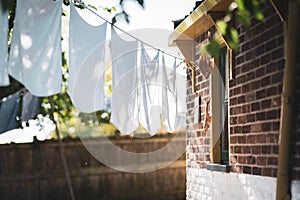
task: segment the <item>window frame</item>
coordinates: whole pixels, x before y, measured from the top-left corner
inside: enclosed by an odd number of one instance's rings
[[[211,96],[211,100],[210,109],[212,114],[212,118],[210,131],[211,163],[214,163],[208,165],[208,169],[212,170],[223,171],[227,171],[230,169],[226,166],[229,166],[229,156],[230,150],[229,146],[230,142],[230,138],[229,116],[229,79],[231,79],[231,70],[232,51],[226,45],[222,45],[220,52],[220,56],[215,58],[215,63],[217,63],[212,71],[210,78],[210,86],[209,88]],[[222,151],[222,146],[221,134],[223,127],[223,124],[226,122],[226,116],[227,118],[227,124],[224,128],[226,128],[227,134],[227,142],[228,140],[227,148],[227,152]],[[222,67],[224,72],[225,84],[221,83],[223,82],[220,71],[218,70]],[[225,166],[225,168],[220,168],[216,167],[216,164]],[[226,53],[222,54],[226,57],[222,57],[221,53],[226,50]],[[227,113],[224,109],[224,105],[227,106]],[[223,68],[221,65],[221,62],[223,62]]]

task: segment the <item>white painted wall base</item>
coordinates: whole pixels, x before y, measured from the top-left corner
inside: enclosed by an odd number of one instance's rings
[[[295,180],[293,181],[292,182],[291,187],[292,199],[295,200],[300,200],[300,180]]]
[[[221,172],[211,171],[204,169],[187,168],[187,199],[190,200],[239,200],[243,199],[248,200],[274,200],[276,196],[276,178],[260,176],[243,174],[231,173],[225,173]]]

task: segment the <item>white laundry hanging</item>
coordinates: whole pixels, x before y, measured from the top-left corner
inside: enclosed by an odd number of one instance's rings
[[[162,90],[164,86],[163,83],[163,77],[162,68],[159,64],[159,50],[152,60],[142,45],[141,52],[141,63],[138,72],[139,76],[138,95],[139,117],[139,121],[142,126],[152,135],[156,134],[161,127],[162,100],[163,96],[162,95]]]
[[[185,76],[178,74],[176,74],[175,86],[176,90],[177,115],[175,130],[181,129],[186,127],[186,114],[187,110],[186,103],[186,80]]]
[[[43,0],[17,0],[16,14],[15,19],[14,28],[10,53],[8,64],[8,70],[10,75],[20,82],[35,96],[49,96],[61,92],[62,79],[61,68],[62,64],[61,53],[61,21],[62,5],[61,1]]]
[[[84,112],[90,113],[98,110],[105,109],[104,83],[106,62],[105,55],[105,44],[107,22],[106,22],[99,26],[93,26],[84,21],[78,13],[73,3],[70,3],[70,10],[69,37],[69,76],[67,93],[68,93],[75,107]]]
[[[163,92],[162,97],[163,95],[163,105],[162,103],[163,111],[162,116],[163,124],[166,130],[166,131],[171,132],[175,131],[177,127],[178,119],[178,104],[177,100],[178,96],[177,97],[176,80],[176,58],[172,67],[173,68],[168,68],[165,64],[164,56],[162,62],[163,74],[163,79],[164,83]]]
[[[184,77],[176,72],[176,58],[173,65],[171,68],[170,68],[163,64],[163,69],[165,69],[164,74],[164,84],[165,86],[163,92],[163,112],[162,116],[163,124],[165,128],[168,132],[174,132],[174,131],[185,127],[186,123],[186,102],[185,104],[186,98],[186,82]],[[163,62],[164,64],[164,59]]]
[[[112,82],[113,86],[112,103],[112,109],[110,121],[112,123],[124,134],[130,134],[134,131],[139,127],[138,118],[138,111],[136,94],[137,90],[137,55],[138,41],[125,41],[119,37],[112,27],[111,32],[112,37],[111,40],[112,70],[113,81]]]
[[[9,79],[7,67],[8,49],[8,17],[9,13],[7,8],[5,11],[0,2],[0,36],[1,34],[0,41],[0,86],[8,86],[9,84]]]

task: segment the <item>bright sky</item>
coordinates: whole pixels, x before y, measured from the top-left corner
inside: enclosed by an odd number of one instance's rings
[[[196,0],[144,0],[144,9],[134,0],[127,0],[124,6],[125,10],[130,16],[130,24],[126,23],[122,18],[118,18],[115,25],[135,36],[143,41],[164,51],[177,56],[179,51],[176,47],[168,47],[168,38],[174,29],[172,21],[180,19],[191,12],[195,5]],[[118,9],[120,9],[119,0],[81,0],[87,5],[93,5],[98,9],[95,12],[110,21],[115,13],[110,14],[102,9],[106,7],[110,8],[114,6]],[[79,11],[79,13],[83,19],[92,25],[99,25],[103,23],[103,20],[88,10],[84,9]],[[174,57],[165,56],[166,64],[173,62]],[[121,31],[116,30],[124,40],[133,40],[120,32]],[[154,55],[155,51],[149,53]],[[110,34],[110,30],[108,28],[108,34]]]
[[[128,31],[131,30],[145,28],[159,28],[168,30],[173,31],[173,25],[172,20],[176,20],[182,18],[190,13],[195,5],[195,0],[144,0],[144,10],[135,0],[127,0],[125,4],[125,8],[126,12],[130,15],[130,24],[120,20],[115,24],[118,26]],[[104,16],[108,19],[111,19],[111,16],[104,12],[100,12],[102,7],[106,7],[119,6],[119,0],[83,0],[84,3],[94,5],[98,8],[97,12]]]

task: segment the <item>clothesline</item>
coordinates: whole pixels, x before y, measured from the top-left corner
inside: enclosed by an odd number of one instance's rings
[[[84,2],[80,0],[74,0],[74,3],[78,3],[79,4],[83,7],[90,11],[90,12],[94,14],[98,17],[110,24],[112,26],[129,36],[145,45],[150,47],[161,52],[162,53],[183,61],[184,61],[184,59],[180,57],[175,56],[160,49],[155,47],[154,46],[147,43],[138,38],[131,34],[119,27],[115,25],[111,22],[106,19],[91,9],[87,6],[86,6]],[[180,65],[182,62],[179,64]]]
[[[111,30],[110,51],[105,43],[107,34],[107,24],[117,27],[104,19],[105,23],[99,26],[93,26],[85,22],[77,11],[74,2],[70,3],[69,36],[68,85],[67,92],[74,106],[82,112],[92,113],[98,110],[108,110],[108,106],[105,97],[105,72],[108,60],[111,59],[112,78],[111,117],[110,121],[124,134],[130,134],[138,128],[140,123],[150,134],[154,134],[161,128],[162,122],[167,131],[172,132],[177,128],[184,126],[186,108],[184,103],[185,99],[185,77],[177,76],[176,57],[169,52],[168,56],[175,59],[172,67],[167,68],[164,57],[167,53],[144,42],[118,27]],[[29,3],[25,0],[18,0],[14,28],[8,62],[5,67],[9,70],[6,76],[10,75],[25,86],[30,93],[38,97],[50,96],[61,92],[62,87],[61,32],[61,11],[62,5],[60,1],[41,0]],[[117,28],[135,40],[126,42],[116,32]],[[155,57],[151,59],[144,46],[157,50]],[[31,18],[26,17],[33,7],[37,10],[44,10],[44,12],[33,12]],[[136,51],[141,43],[141,52]],[[80,5],[94,13],[83,4]],[[41,32],[39,30],[45,27],[45,31]],[[103,19],[99,14],[94,14]],[[76,3],[81,0],[74,0]],[[52,29],[47,29],[50,25]]]

